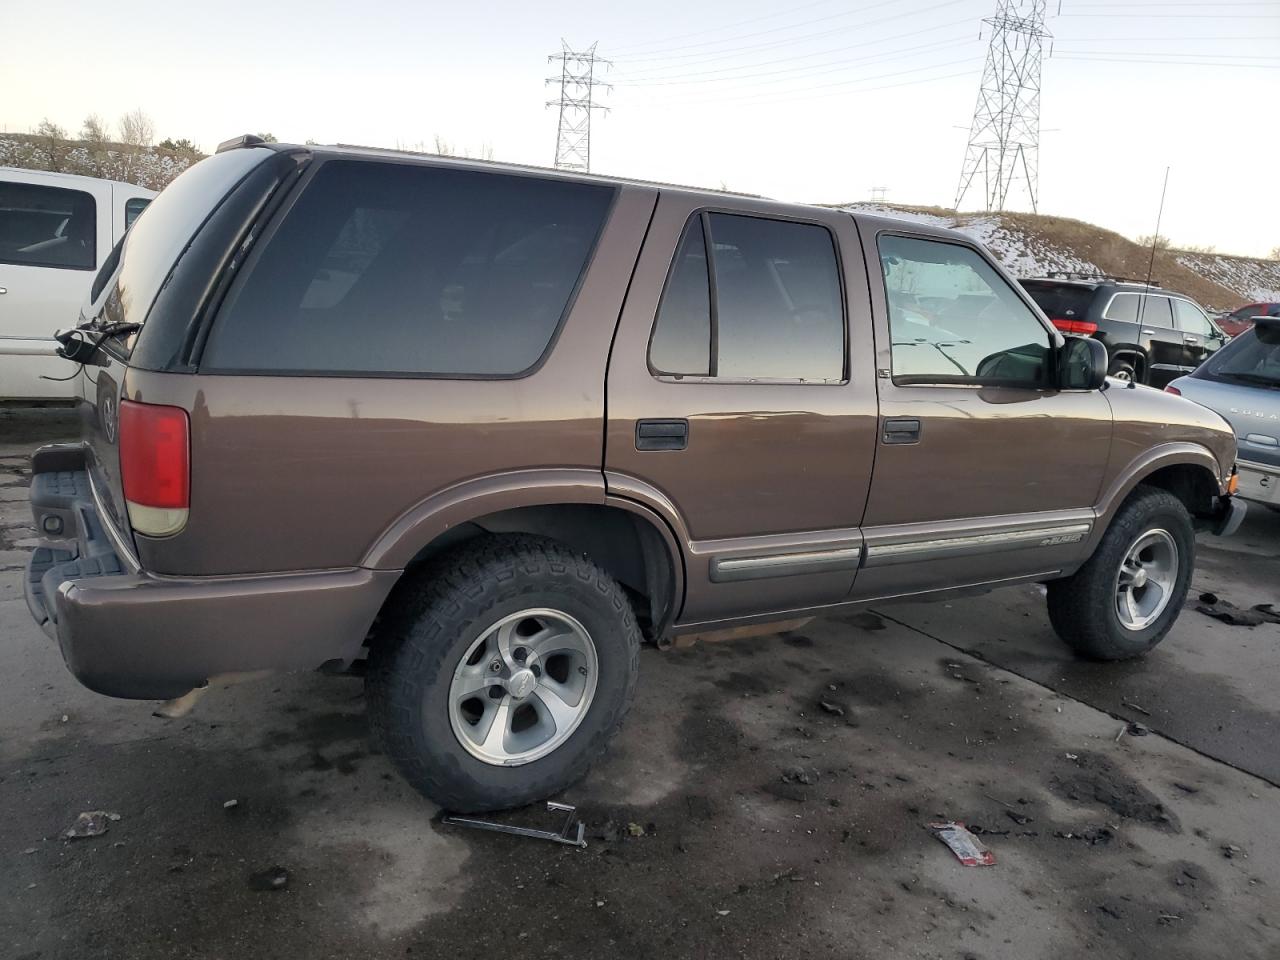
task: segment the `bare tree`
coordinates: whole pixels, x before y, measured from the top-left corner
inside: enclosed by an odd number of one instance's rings
[[[80,139],[90,144],[105,144],[110,141],[110,131],[108,126],[101,116],[93,112],[85,118],[80,135]]]
[[[1144,235],[1137,238],[1137,242],[1139,246],[1147,248],[1155,247],[1158,250],[1167,250],[1170,246],[1170,242],[1168,238],[1162,235]]]
[[[473,155],[469,148],[456,149],[454,145],[437,133],[434,137],[434,153],[443,156],[453,156],[467,158],[472,158],[490,161],[494,159],[494,151],[492,145],[488,143],[482,143],[478,152]]]
[[[122,116],[119,125],[121,142],[133,148],[135,153],[151,146],[154,140],[155,130],[154,122],[142,109],[138,108]]]
[[[1277,246],[1270,251],[1269,258],[1276,261],[1280,261],[1280,246]]]
[[[35,157],[40,169],[59,172],[65,169],[70,149],[65,130],[45,117],[32,133],[36,138]]]

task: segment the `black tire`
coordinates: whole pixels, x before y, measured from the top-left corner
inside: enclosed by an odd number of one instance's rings
[[[1141,382],[1138,375],[1137,370],[1132,361],[1124,358],[1118,358],[1111,363],[1108,370],[1108,376],[1132,382]]]
[[[1073,576],[1047,584],[1048,615],[1057,635],[1080,656],[1096,660],[1122,660],[1144,655],[1163,639],[1180,613],[1191,581],[1195,558],[1195,541],[1191,518],[1183,502],[1163,489],[1140,485],[1120,507],[1092,556]],[[1170,533],[1178,553],[1178,568],[1170,599],[1157,619],[1143,630],[1132,630],[1123,626],[1116,604],[1117,577],[1128,551],[1146,531],[1160,528]]]
[[[593,562],[552,540],[529,536],[488,536],[469,542],[449,554],[422,575],[400,587],[371,646],[365,686],[372,732],[383,751],[413,787],[448,811],[479,812],[515,807],[550,797],[582,778],[618,731],[635,693],[641,637],[628,597],[616,581]],[[492,766],[464,749],[450,723],[448,691],[455,667],[484,631],[499,619],[532,607],[550,607],[573,616],[589,631],[598,659],[597,684],[587,712],[569,738],[542,758],[516,766]]]

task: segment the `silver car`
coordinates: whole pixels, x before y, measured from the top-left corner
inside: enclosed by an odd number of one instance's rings
[[[1238,444],[1239,496],[1280,511],[1280,317],[1259,317],[1254,319],[1254,326],[1231,341],[1191,374],[1172,381],[1166,389],[1210,408],[1228,420],[1236,433]]]

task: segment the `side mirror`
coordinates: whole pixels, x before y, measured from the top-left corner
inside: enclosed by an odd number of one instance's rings
[[[1077,337],[1067,337],[1063,347],[1058,351],[1057,360],[1058,385],[1060,389],[1077,390],[1094,390],[1102,388],[1105,383],[1108,366],[1108,355],[1105,345],[1096,339]]]

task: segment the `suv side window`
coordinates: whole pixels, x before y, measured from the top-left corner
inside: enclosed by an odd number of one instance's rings
[[[843,381],[845,345],[842,288],[833,237],[824,226],[761,217],[704,212],[691,219],[681,240],[658,311],[649,351],[650,370],[658,374],[722,377],[730,379],[835,382]]]
[[[127,230],[150,203],[150,198],[134,197],[126,200],[124,206],[125,229]]]
[[[1139,305],[1139,295],[1132,293],[1119,293],[1114,295],[1104,312],[1104,319],[1114,321],[1136,323],[1138,319]]]
[[[201,364],[205,371],[338,375],[368,373],[386,376],[516,377],[530,371],[545,353],[572,301],[614,197],[613,186],[382,161],[330,160],[323,164],[237,281],[213,327]]]
[[[1215,331],[1208,319],[1199,307],[1188,301],[1179,299],[1171,299],[1177,326],[1182,331],[1210,337]]]
[[[96,265],[96,204],[92,195],[83,191],[14,182],[0,181],[0,262],[19,265],[82,270],[93,270]]]
[[[1152,295],[1146,295],[1142,298],[1144,302],[1139,311],[1139,322],[1145,326],[1155,326],[1169,328],[1174,326],[1169,297]]]
[[[1000,385],[1039,385],[1046,382],[1051,336],[1035,314],[986,261],[972,248],[949,242],[883,235],[878,242],[889,310],[893,380],[896,384],[961,383]]]

